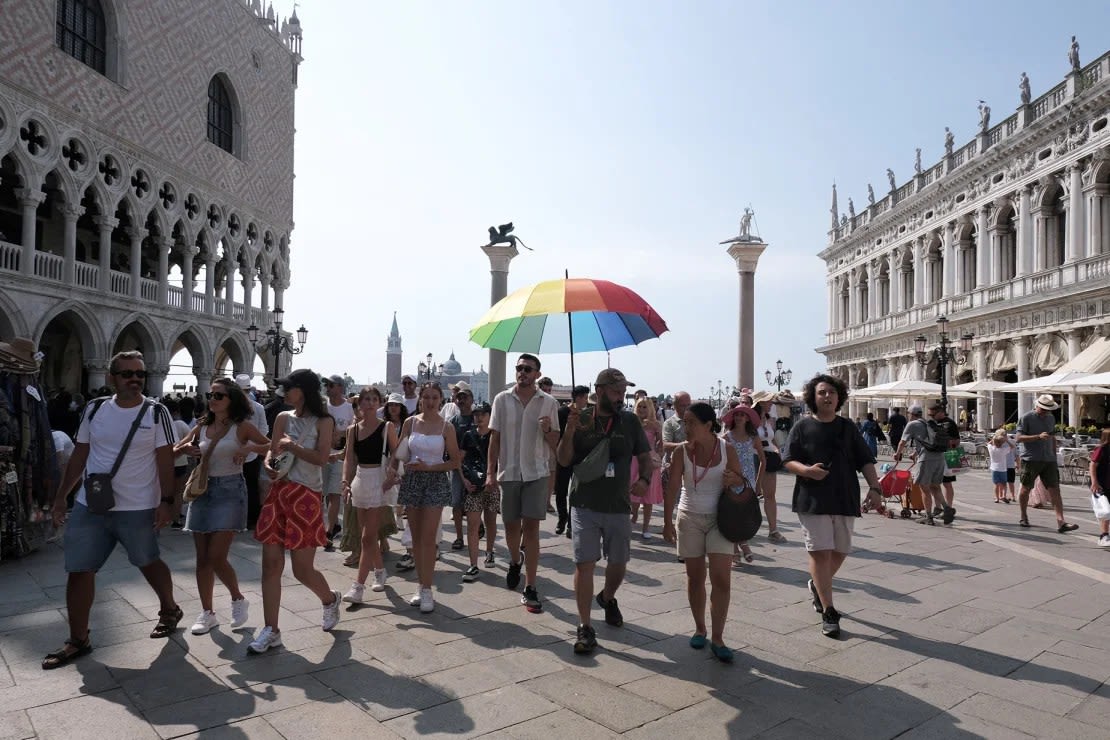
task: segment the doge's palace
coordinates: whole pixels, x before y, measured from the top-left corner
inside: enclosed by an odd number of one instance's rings
[[[910,377],[940,382],[936,365],[920,366],[914,354],[914,338],[923,333],[935,347],[938,317],[948,317],[950,337],[974,333],[973,350],[965,365],[949,365],[949,384],[985,378],[1010,382],[1046,375],[1068,364],[1091,372],[1109,369],[1104,328],[1110,315],[1110,53],[1082,66],[1074,56],[1070,73],[1041,96],[1032,98],[1026,76],[1019,78],[1016,113],[992,123],[989,108],[981,104],[976,138],[958,146],[946,128],[943,159],[924,167],[918,158],[912,178],[900,185],[888,169],[889,191],[877,199],[868,185],[868,205],[839,215],[835,186],[828,246],[818,255],[826,261],[829,321],[823,353],[830,369],[855,389]],[[974,402],[980,428],[997,427],[1029,408],[1030,394],[1001,394]],[[1103,397],[1086,397],[1084,406],[1073,400],[1068,411],[1072,425],[1080,418],[1106,419]],[[863,408],[854,403],[848,411],[854,418]]]
[[[283,21],[257,0],[160,0],[154,3],[117,0],[4,0],[0,62],[0,337],[23,336],[33,339],[44,354],[42,382],[48,390],[82,391],[104,385],[108,360],[115,351],[139,348],[147,358],[149,395],[161,395],[171,356],[187,348],[198,391],[205,391],[214,372],[252,372],[255,355],[244,330],[253,323],[266,330],[289,285],[290,234],[293,228],[294,103],[303,32],[296,14]]]

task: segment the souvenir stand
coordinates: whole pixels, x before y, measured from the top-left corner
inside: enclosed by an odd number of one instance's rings
[[[51,528],[49,509],[59,481],[55,451],[46,409],[46,399],[40,386],[38,373],[41,355],[30,340],[22,338],[0,341],[0,561],[23,556],[34,550],[44,542]]]

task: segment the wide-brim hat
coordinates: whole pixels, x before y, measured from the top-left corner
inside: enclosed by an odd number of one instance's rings
[[[15,369],[32,371],[37,369],[41,356],[37,351],[33,341],[22,337],[18,337],[4,342],[0,342],[0,364],[11,367]]]
[[[405,400],[403,395],[399,393],[390,393],[386,400],[386,405],[393,403],[402,405],[403,407],[405,404]]]
[[[1059,409],[1060,405],[1055,400],[1051,394],[1041,394],[1035,401],[1035,406],[1040,409],[1051,411]]]
[[[470,384],[465,381],[459,381],[451,385],[449,389],[459,392],[467,392],[473,394]]]

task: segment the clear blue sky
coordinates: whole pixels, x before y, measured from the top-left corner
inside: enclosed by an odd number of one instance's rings
[[[510,290],[564,274],[613,280],[640,292],[672,329],[660,340],[612,352],[612,363],[653,393],[688,389],[701,396],[719,379],[735,383],[738,287],[734,264],[717,243],[735,234],[743,207],[753,206],[757,231],[771,245],[759,263],[756,294],[756,377],[780,358],[795,372],[794,387],[825,365],[813,348],[823,343],[827,302],[823,263],[814,255],[827,245],[831,183],[837,181],[843,211],[849,197],[865,205],[867,182],[886,192],[885,168],[892,167],[901,185],[911,175],[915,148],[921,146],[926,167],[939,159],[946,124],[961,145],[973,136],[982,97],[1000,121],[1018,105],[1018,75],[1028,72],[1035,97],[1065,77],[1070,34],[1078,33],[1084,65],[1110,47],[1110,5],[1104,2],[928,2],[824,3],[659,2],[457,3],[304,0],[297,9],[306,34],[297,103],[296,195],[292,285],[285,302],[288,328],[306,323],[311,338],[298,363],[326,373],[347,372],[360,381],[385,378],[384,342],[396,309],[409,370],[430,350],[442,361],[452,349],[467,370],[488,362],[486,352],[467,342],[468,331],[489,306],[489,263],[479,249],[488,226],[512,220],[529,247],[511,264]],[[605,354],[585,354],[575,360],[580,383],[606,364]],[[543,368],[559,382],[570,382],[567,356],[551,355]]]

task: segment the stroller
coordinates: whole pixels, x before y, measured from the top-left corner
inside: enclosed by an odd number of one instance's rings
[[[897,463],[879,479],[884,503],[898,502],[903,507],[899,515],[905,519],[910,519],[914,511],[921,512],[924,506],[920,488],[914,484],[911,471],[914,463],[911,463],[909,467],[900,470]]]

